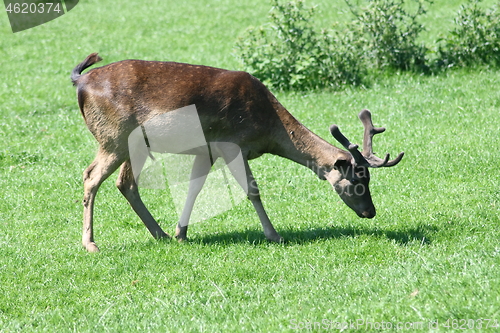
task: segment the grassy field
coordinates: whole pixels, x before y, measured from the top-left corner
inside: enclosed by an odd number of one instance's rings
[[[363,107],[373,111],[375,125],[388,127],[375,141],[377,152],[406,153],[402,162],[394,168],[373,170],[371,188],[378,215],[372,220],[359,219],[328,186],[307,169],[275,156],[265,156],[251,162],[269,216],[287,243],[278,245],[266,242],[255,212],[248,201],[210,220],[190,226],[190,242],[154,241],[114,185],[115,175],[103,184],[97,198],[95,214],[96,240],[103,252],[89,255],[81,246],[82,190],[81,174],[94,157],[97,144],[83,123],[69,77],[70,70],[91,52],[99,52],[106,63],[129,58],[179,61],[236,69],[240,66],[232,51],[236,38],[247,26],[264,24],[269,7],[268,1],[240,2],[232,0],[177,2],[147,1],[112,2],[82,0],[75,9],[53,22],[12,35],[6,14],[0,15],[0,201],[0,332],[265,332],[336,329],[336,322],[349,324],[344,331],[395,331],[398,325],[423,331],[449,331],[460,327],[492,332],[493,319],[500,325],[500,182],[498,162],[500,158],[500,73],[493,70],[455,71],[439,77],[401,75],[380,79],[369,89],[348,89],[342,92],[276,93],[280,101],[307,127],[334,144],[327,127],[335,122],[351,140],[361,143],[362,127],[356,115]],[[177,218],[165,192],[142,190],[144,200],[167,233],[173,233]],[[428,24],[430,31],[448,30],[460,1],[437,1],[429,10]],[[342,18],[343,1],[319,1],[318,23]]]

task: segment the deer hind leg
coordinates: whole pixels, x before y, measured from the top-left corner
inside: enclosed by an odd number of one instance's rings
[[[116,183],[116,185],[120,191],[128,201],[132,208],[140,218],[151,234],[155,239],[166,238],[170,238],[170,235],[164,232],[147,209],[142,200],[139,193],[137,184],[135,180],[130,159],[121,164],[120,173]]]
[[[248,161],[244,156],[243,158],[243,162],[245,169],[245,177],[243,177],[240,171],[234,168],[229,168],[232,174],[243,189],[247,191],[248,198],[254,206],[263,228],[266,239],[273,242],[282,243],[283,239],[274,228],[265,210],[261,200],[257,183],[250,169]],[[225,161],[228,165],[234,158],[234,153],[226,150],[222,152]]]
[[[189,185],[187,198],[176,229],[175,237],[180,241],[187,240],[187,231],[189,222],[195,201],[203,186],[212,166],[216,159],[211,159],[209,155],[203,155],[196,155],[191,172]]]
[[[82,245],[86,248],[88,252],[98,252],[99,250],[94,241],[93,234],[93,212],[95,197],[100,186],[105,179],[106,179],[117,169],[121,162],[117,155],[108,153],[100,150],[94,160],[84,172],[83,174],[84,190],[84,196],[83,201],[84,211],[82,239]]]

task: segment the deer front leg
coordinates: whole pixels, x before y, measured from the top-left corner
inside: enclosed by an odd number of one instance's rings
[[[229,168],[232,174],[241,186],[247,193],[248,198],[254,206],[263,228],[265,237],[270,241],[279,243],[283,243],[283,239],[274,228],[265,210],[260,197],[260,194],[257,183],[250,169],[248,161],[244,156],[243,159],[243,163],[245,170],[244,177],[238,168],[230,167]],[[230,165],[231,161],[235,158],[235,152],[230,149],[225,149],[221,152],[227,165]]]
[[[131,206],[140,218],[151,234],[156,239],[167,238],[171,238],[171,236],[164,232],[155,220],[141,199],[138,189],[132,170],[131,161],[127,160],[122,164],[119,176],[117,180],[116,185],[120,191],[128,201]]]
[[[187,240],[187,231],[189,222],[196,199],[204,184],[212,166],[216,159],[212,160],[209,155],[196,155],[191,172],[188,193],[187,198],[176,229],[175,237],[180,241]]]
[[[251,173],[248,177],[248,187],[249,191],[248,196],[249,199],[253,205],[257,213],[263,228],[265,236],[268,240],[273,242],[282,243],[283,239],[277,232],[274,228],[263,206],[260,196],[258,187],[256,182]]]

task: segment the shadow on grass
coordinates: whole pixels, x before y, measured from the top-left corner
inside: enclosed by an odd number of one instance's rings
[[[404,245],[413,242],[419,242],[423,245],[430,245],[432,242],[432,236],[438,229],[433,226],[419,226],[415,228],[406,228],[403,230],[386,230],[378,228],[370,228],[349,226],[347,227],[317,228],[305,230],[279,230],[280,235],[285,239],[285,245],[305,244],[315,242],[319,240],[364,236],[393,240],[399,244]],[[263,233],[260,229],[252,230],[229,232],[221,232],[210,235],[198,236],[190,240],[194,243],[211,244],[223,244],[246,243],[256,244],[267,243]]]

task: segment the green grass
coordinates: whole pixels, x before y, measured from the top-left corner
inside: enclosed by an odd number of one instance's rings
[[[424,322],[439,321],[441,332],[447,319],[500,319],[500,213],[499,146],[500,73],[490,70],[458,71],[437,77],[403,75],[379,79],[369,90],[349,89],[342,92],[278,93],[278,98],[300,120],[319,135],[333,143],[327,127],[335,122],[351,140],[360,143],[363,129],[355,114],[363,108],[372,109],[375,125],[388,127],[386,133],[376,138],[375,151],[395,154],[404,150],[407,155],[397,167],[372,171],[372,194],[379,213],[374,220],[361,220],[344,205],[326,182],[319,181],[311,171],[278,157],[266,156],[251,162],[270,218],[287,243],[280,245],[266,243],[255,211],[247,201],[221,215],[190,227],[190,242],[154,241],[114,185],[115,174],[100,188],[95,213],[96,239],[103,252],[89,255],[81,246],[82,190],[81,173],[93,158],[97,145],[81,119],[68,72],[89,53],[99,51],[105,63],[130,58],[182,61],[235,69],[240,65],[231,52],[238,34],[248,26],[263,24],[270,6],[266,1],[247,3],[225,0],[209,2],[136,2],[116,3],[92,1],[80,2],[74,10],[55,21],[24,32],[12,34],[5,15],[0,15],[0,199],[0,332],[147,332],[291,331],[297,323],[329,321]],[[173,233],[176,217],[165,193],[143,189],[144,200],[167,232]],[[445,27],[453,16],[440,1],[434,5],[440,23]],[[321,20],[329,15],[323,10]]]

